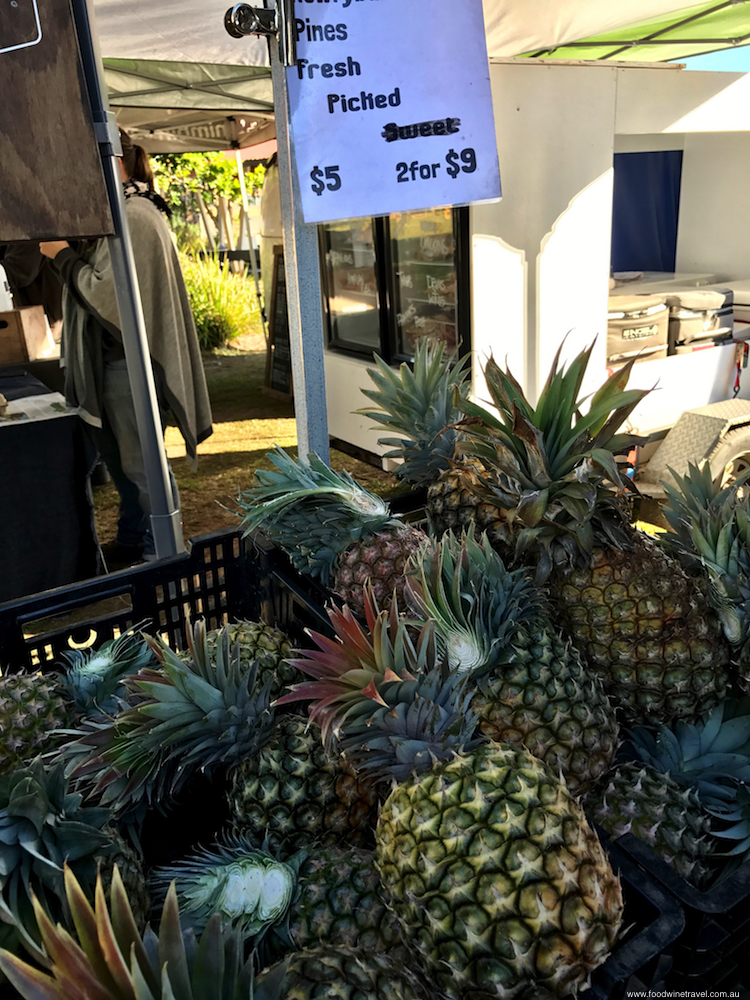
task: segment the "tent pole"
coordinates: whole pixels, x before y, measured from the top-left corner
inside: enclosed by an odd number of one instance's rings
[[[257,265],[249,214],[249,205],[244,173],[244,166],[240,150],[236,148],[235,153],[237,171],[241,194],[243,213],[237,247],[241,250],[242,240],[242,227],[246,227],[251,268],[256,291],[256,296],[260,312],[261,322],[264,338],[268,341],[264,306],[261,300]]]
[[[173,556],[185,551],[179,508],[175,507],[155,389],[148,342],[138,284],[132,245],[125,215],[125,204],[118,161],[119,137],[114,116],[109,110],[101,59],[86,0],[71,0],[85,78],[92,108],[94,125],[100,149],[114,227],[114,235],[108,237],[124,348],[152,508],[151,521],[157,558]]]
[[[272,39],[269,45],[272,73],[278,152],[290,344],[299,458],[304,461],[312,450],[329,465],[329,442],[325,380],[323,318],[317,225],[303,223],[293,144],[289,126],[289,104],[286,69],[280,57],[278,44]],[[290,15],[291,0],[276,0],[280,21]]]

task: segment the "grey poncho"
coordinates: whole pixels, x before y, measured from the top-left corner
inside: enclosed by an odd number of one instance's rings
[[[126,211],[132,242],[157,392],[162,405],[171,410],[184,439],[188,456],[194,463],[197,444],[213,433],[210,405],[195,327],[177,253],[168,228],[159,211],[149,199],[131,196],[126,202]],[[64,282],[63,363],[65,367],[65,392],[68,403],[79,408],[82,419],[96,427],[101,427],[101,391],[103,375],[105,340],[121,341],[114,279],[107,240],[102,237],[87,260],[72,249],[62,250],[53,261]]]

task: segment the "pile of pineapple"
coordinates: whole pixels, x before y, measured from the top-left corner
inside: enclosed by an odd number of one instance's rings
[[[3,674],[0,685],[0,968],[11,996],[73,1000],[263,1000],[335,997],[345,1000],[531,1000],[580,994],[615,946],[628,912],[595,824],[615,838],[632,831],[689,881],[704,887],[725,876],[750,853],[750,704],[741,697],[749,679],[746,605],[750,595],[750,521],[739,484],[723,489],[695,468],[669,492],[670,533],[656,542],[631,524],[631,488],[616,460],[631,444],[618,430],[644,394],[627,389],[628,365],[587,400],[579,398],[590,351],[562,369],[557,357],[538,405],[532,408],[512,376],[490,361],[485,373],[493,411],[468,399],[466,363],[453,364],[440,345],[421,344],[413,368],[376,365],[370,415],[388,428],[404,481],[428,487],[429,530],[393,516],[386,502],[312,457],[302,464],[280,450],[240,500],[248,531],[261,530],[287,551],[298,569],[330,587],[329,634],[309,633],[309,648],[296,649],[274,624],[242,621],[210,633],[199,620],[183,652],[136,630],[92,653],[71,653],[55,675]],[[154,815],[176,824],[158,855],[170,861],[153,865],[146,835]]]

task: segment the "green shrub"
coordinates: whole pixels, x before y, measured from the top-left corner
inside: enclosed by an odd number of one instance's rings
[[[196,256],[205,249],[205,242],[199,225],[187,222],[183,219],[175,220],[174,213],[171,225],[177,244],[178,250],[182,253],[192,256]]]
[[[192,258],[182,254],[181,263],[201,347],[205,351],[211,351],[250,331],[257,322],[259,311],[254,286],[244,274],[236,274],[231,271],[228,263],[221,264],[216,257]]]

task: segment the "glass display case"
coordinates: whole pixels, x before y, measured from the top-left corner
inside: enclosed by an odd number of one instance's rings
[[[388,217],[329,223],[320,227],[321,268],[329,347],[370,358],[375,351],[390,363],[413,358],[415,341],[428,336],[464,353],[470,351],[468,209],[439,208],[426,211],[394,214]]]
[[[389,240],[396,335],[396,355],[413,356],[415,342],[424,337],[445,342],[453,350],[459,341],[457,308],[458,266],[453,218],[451,209],[440,209],[427,212],[393,214],[389,221]]]
[[[381,342],[381,325],[379,283],[373,220],[366,219],[327,224],[321,227],[323,262],[323,276],[329,331],[329,342],[343,348],[379,350]]]

